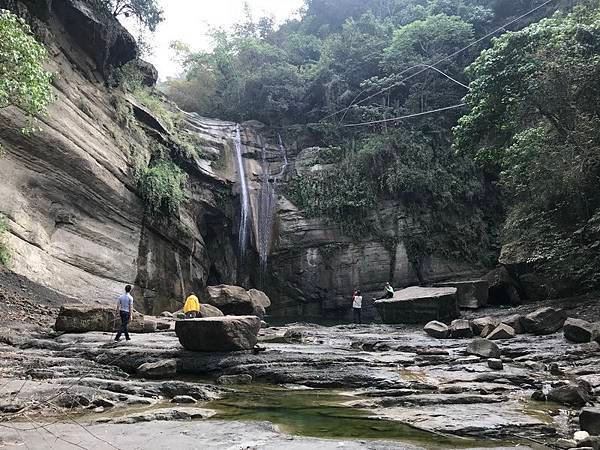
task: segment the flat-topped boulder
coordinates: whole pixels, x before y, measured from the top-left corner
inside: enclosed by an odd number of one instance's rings
[[[255,316],[223,316],[216,317],[182,320],[177,321],[175,325],[175,332],[181,344],[186,350],[208,352],[221,352],[245,350],[251,350],[257,342],[257,336],[261,326],[261,320]]]
[[[97,331],[102,332],[114,332],[120,327],[121,323],[120,319],[116,313],[115,307],[100,305],[69,304],[61,307],[55,325],[55,330],[62,332],[77,333]],[[143,315],[134,310],[131,321],[129,324],[129,331],[141,333],[147,330],[150,331],[150,327],[146,328],[144,323],[145,319]],[[156,326],[154,326],[152,331],[156,331]]]
[[[243,288],[238,286],[223,285],[209,286],[207,289],[209,295],[205,302],[216,307],[226,315],[254,315],[263,319],[266,310],[271,304],[270,300],[264,292],[254,289],[247,291]]]
[[[429,287],[411,287],[394,292],[394,297],[388,299],[383,299],[375,301],[375,305],[384,323],[392,324],[395,323],[425,323],[435,320],[446,322],[458,318],[460,315],[457,303],[457,289],[453,287],[445,287],[441,288]]]
[[[435,287],[455,287],[457,290],[457,300],[459,308],[471,309],[475,309],[486,306],[488,302],[489,288],[489,284],[487,280],[469,280],[467,281],[449,281],[435,284]]]

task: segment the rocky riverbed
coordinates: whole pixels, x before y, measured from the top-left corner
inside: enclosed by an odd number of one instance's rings
[[[474,448],[484,446],[500,447],[519,444],[537,448],[554,445],[561,438],[571,438],[578,428],[577,417],[581,404],[566,405],[530,399],[536,391],[547,392],[558,386],[587,386],[590,400],[594,401],[600,388],[600,347],[597,343],[575,344],[567,342],[561,332],[543,336],[522,334],[511,339],[496,341],[500,348],[503,370],[492,370],[484,358],[465,353],[471,339],[436,339],[425,334],[420,326],[293,324],[262,329],[258,337],[262,352],[199,353],[183,350],[173,330],[133,335],[133,341],[114,344],[110,333],[59,334],[43,328],[17,332],[12,327],[0,331],[0,441],[5,448],[39,448],[42,439],[56,443],[56,448],[77,448],[69,441],[86,448],[131,448],[130,442],[141,442],[151,431],[184,448],[200,445],[210,448],[275,448],[294,444],[289,448],[332,448],[341,440],[351,448]],[[588,317],[595,303],[575,303],[568,315]],[[512,314],[517,310],[490,309],[472,316],[490,315],[499,317]],[[534,309],[535,305],[522,306],[518,312]]]

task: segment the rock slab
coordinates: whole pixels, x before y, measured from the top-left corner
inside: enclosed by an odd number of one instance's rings
[[[73,304],[61,306],[55,325],[55,330],[60,332],[77,333],[97,331],[102,332],[115,332],[120,326],[121,322],[114,308],[106,306],[101,306]],[[146,331],[144,316],[138,312],[134,311],[129,327],[129,332],[142,332]]]
[[[225,316],[218,317],[182,320],[176,322],[175,331],[180,343],[186,350],[208,352],[222,352],[244,350],[251,350],[257,342],[257,337],[261,324],[260,318],[253,316]]]
[[[469,281],[459,281],[439,283],[434,284],[437,287],[453,287],[457,289],[457,300],[459,308],[471,309],[475,309],[486,306],[488,302],[489,284],[487,280],[471,280]]]
[[[413,324],[426,323],[433,320],[440,321],[450,321],[459,317],[460,315],[457,302],[457,289],[452,287],[437,288],[410,287],[395,292],[394,297],[375,301],[375,305],[380,315],[383,322],[388,324],[403,323]]]

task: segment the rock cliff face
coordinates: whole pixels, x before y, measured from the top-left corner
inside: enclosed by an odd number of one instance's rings
[[[27,19],[50,52],[49,68],[54,74],[55,99],[46,117],[40,119],[40,131],[26,136],[19,132],[26,120],[18,109],[0,109],[0,142],[7,154],[0,161],[0,212],[8,218],[14,271],[69,296],[88,301],[111,302],[126,283],[134,284],[139,309],[149,313],[179,307],[186,293],[193,290],[203,292],[207,285],[230,284],[263,288],[273,301],[269,313],[276,316],[342,318],[348,310],[352,288],[362,288],[369,311],[368,297],[388,280],[401,287],[417,282],[417,277],[407,258],[401,231],[411,221],[400,204],[386,203],[364,220],[375,221],[395,245],[389,246],[370,236],[354,242],[325,220],[308,218],[283,196],[278,197],[269,265],[265,274],[259,274],[256,248],[260,232],[257,222],[261,150],[264,142],[253,123],[242,126],[242,147],[250,189],[253,222],[250,250],[242,261],[237,248],[239,185],[235,162],[235,124],[188,115],[187,126],[203,144],[207,153],[217,157],[217,162],[196,157],[181,161],[190,177],[186,189],[186,199],[177,217],[154,216],[147,213],[132,178],[133,156],[149,158],[148,140],[126,131],[120,124],[115,105],[127,96],[105,86],[107,71],[137,56],[134,40],[113,18],[100,17],[82,0],[27,1],[0,0],[0,7],[11,9]],[[431,259],[424,272],[430,281],[473,272],[474,268]],[[293,176],[313,167],[306,160],[307,151],[292,151],[287,176]],[[158,122],[131,101],[138,116],[153,133],[164,134]]]

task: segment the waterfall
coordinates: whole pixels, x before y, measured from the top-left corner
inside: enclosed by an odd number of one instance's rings
[[[241,210],[239,231],[238,238],[238,244],[241,257],[243,258],[247,247],[248,231],[248,226],[249,212],[250,208],[248,187],[244,163],[242,155],[241,133],[239,124],[236,125],[235,146],[237,164],[240,183],[241,197]]]
[[[272,153],[263,146],[261,161],[261,165],[260,186],[258,202],[258,249],[261,272],[261,274],[265,274],[270,249],[272,241],[273,229],[273,224],[277,201],[277,190],[278,182],[284,174],[288,164],[287,155],[280,136],[279,137],[279,150],[282,162],[279,172],[271,177],[270,163],[267,159],[267,154]]]

